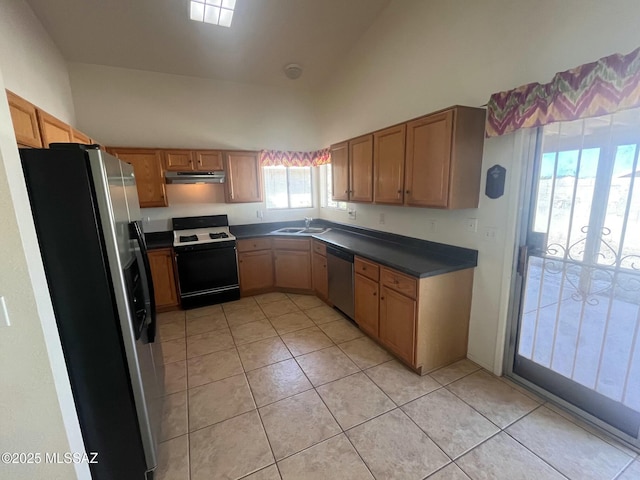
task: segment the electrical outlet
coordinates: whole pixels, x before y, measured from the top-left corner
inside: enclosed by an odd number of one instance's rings
[[[7,327],[11,325],[11,324],[4,297],[0,297],[0,327],[7,326]]]
[[[483,231],[483,237],[485,241],[495,241],[495,240],[497,236],[497,228],[495,227],[486,227]]]
[[[380,213],[379,216],[379,223],[380,225],[384,225],[385,223],[385,215],[384,213]]]
[[[348,215],[349,219],[355,220],[356,218],[356,210],[352,208],[348,209]]]
[[[478,224],[478,220],[475,218],[467,218],[465,224],[465,229],[469,232],[473,233],[477,232]]]
[[[262,220],[263,218],[263,212],[261,210],[257,210],[256,212],[257,218]]]

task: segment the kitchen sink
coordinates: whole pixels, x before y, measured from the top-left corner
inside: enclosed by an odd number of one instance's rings
[[[273,233],[296,234],[312,234],[323,233],[330,229],[323,227],[311,227],[307,228],[301,227],[286,227],[274,231]]]
[[[300,233],[305,229],[301,227],[288,227],[286,228],[282,228],[275,231],[272,233],[290,233],[294,234],[296,233]]]

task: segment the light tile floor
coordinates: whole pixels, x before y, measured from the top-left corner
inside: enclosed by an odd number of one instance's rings
[[[640,478],[640,460],[635,452],[508,380],[496,377],[466,359],[422,377],[410,372],[335,311],[313,296],[272,293],[194,310],[160,314],[159,333],[167,374],[157,480],[203,480],[232,479],[270,480],[447,479],[606,479],[627,480]]]

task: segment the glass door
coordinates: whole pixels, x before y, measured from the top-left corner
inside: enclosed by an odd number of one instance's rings
[[[514,352],[513,372],[598,418],[636,440],[640,426],[640,170],[638,162],[640,138],[640,110],[629,110],[612,115],[547,125],[539,133],[526,226],[525,244],[521,248],[518,268],[520,284],[514,290],[520,293]]]

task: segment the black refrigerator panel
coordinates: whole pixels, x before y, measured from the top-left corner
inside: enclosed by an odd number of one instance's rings
[[[87,452],[98,452],[98,463],[89,465],[94,480],[143,480],[147,470],[125,354],[123,341],[105,249],[87,155],[84,151],[21,149],[20,153],[38,239],[66,363]],[[137,271],[139,266],[132,266],[131,271]]]

